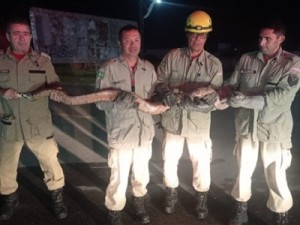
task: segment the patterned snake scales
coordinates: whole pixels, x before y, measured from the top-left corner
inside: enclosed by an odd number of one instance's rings
[[[71,96],[61,89],[45,88],[45,89],[30,92],[18,95],[22,98],[26,98],[34,100],[43,97],[48,97],[52,100],[58,102],[69,105],[80,105],[94,103],[101,101],[113,101],[117,95],[121,91],[116,89],[104,89],[97,92],[76,96]],[[169,107],[158,103],[154,103],[149,100],[140,98],[134,94],[135,100],[134,100],[138,110],[153,115],[157,115],[162,113],[166,111]],[[208,87],[203,87],[195,90],[188,95],[192,98],[197,97],[201,98],[206,95],[215,92],[214,88]],[[223,105],[218,100],[215,104],[215,109],[224,109]],[[177,94],[177,99],[179,103],[182,98],[183,94]]]

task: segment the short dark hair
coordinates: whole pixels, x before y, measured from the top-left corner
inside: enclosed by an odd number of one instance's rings
[[[285,25],[282,20],[281,20],[277,18],[273,19],[268,19],[264,21],[260,27],[260,30],[265,29],[273,29],[275,34],[280,35],[284,35],[286,34],[286,30]]]
[[[24,18],[19,17],[17,18],[13,18],[9,20],[6,24],[6,32],[9,33],[12,25],[15,24],[20,24],[28,26],[31,32],[31,27],[29,22],[28,20]]]
[[[119,40],[120,42],[122,38],[122,34],[124,31],[137,30],[141,36],[141,34],[140,31],[137,26],[136,26],[132,24],[128,24],[124,26],[119,30]]]

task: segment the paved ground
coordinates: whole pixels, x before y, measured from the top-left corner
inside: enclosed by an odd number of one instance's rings
[[[20,185],[19,189],[21,202],[13,218],[6,222],[0,222],[4,225],[52,225],[56,224],[67,225],[106,225],[105,208],[103,204],[105,191],[109,178],[109,170],[106,163],[107,149],[104,116],[103,112],[97,110],[94,105],[70,106],[52,102],[53,118],[55,129],[55,135],[61,150],[59,157],[66,175],[65,198],[69,211],[69,217],[61,221],[57,221],[52,215],[49,205],[49,195],[42,181],[42,174],[35,159],[26,148],[21,156],[18,180]],[[213,112],[212,117],[212,136],[213,142],[212,181],[211,190],[209,194],[209,205],[210,213],[208,219],[204,221],[197,220],[194,211],[194,192],[191,186],[191,165],[186,150],[179,164],[179,176],[180,180],[179,197],[179,203],[174,214],[166,215],[163,211],[163,198],[164,194],[162,182],[161,138],[163,133],[158,128],[153,145],[153,156],[150,162],[151,181],[148,186],[147,206],[151,219],[151,225],[226,225],[232,209],[233,201],[230,196],[230,191],[233,185],[237,171],[235,158],[231,155],[234,144],[234,135],[233,118],[234,110],[226,109],[225,111]],[[293,113],[295,117],[295,126],[293,134],[293,140],[294,146],[293,150],[294,156],[291,168],[289,168],[287,176],[294,199],[294,206],[290,212],[291,224],[297,225],[300,220],[299,212],[300,208],[300,177],[298,173],[300,165],[300,141],[298,137],[300,128],[299,112],[300,108],[300,97],[295,100],[293,108]],[[259,225],[271,224],[271,215],[265,205],[268,194],[260,161],[253,177],[253,196],[249,203],[249,212],[250,220],[248,224]],[[132,206],[130,200],[130,190],[128,190],[128,203],[124,211],[123,221],[125,225],[137,225],[132,212]],[[88,86],[66,86],[67,90],[74,95],[92,92],[94,87]]]

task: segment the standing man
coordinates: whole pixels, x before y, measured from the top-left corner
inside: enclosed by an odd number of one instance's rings
[[[295,55],[283,50],[281,46],[285,39],[285,29],[281,21],[275,20],[267,22],[261,26],[259,37],[259,50],[242,55],[231,77],[225,84],[229,86],[235,91],[234,96],[229,98],[228,104],[234,108],[238,108],[235,121],[236,125],[236,144],[234,152],[237,158],[239,173],[231,194],[236,201],[235,213],[233,217],[230,221],[230,225],[240,225],[248,222],[247,209],[247,201],[252,197],[251,184],[252,176],[256,166],[259,153],[262,159],[265,176],[269,190],[269,197],[267,202],[267,206],[273,213],[274,220],[272,224],[280,225],[284,225],[288,224],[288,212],[294,203],[286,179],[286,170],[290,165],[292,156],[290,150],[292,147],[291,137],[293,125],[293,121],[291,111],[291,105],[300,86],[299,78],[300,76],[300,58]]]
[[[15,209],[19,203],[17,191],[18,187],[17,178],[17,171],[20,154],[23,146],[25,145],[31,150],[38,160],[41,168],[44,174],[44,181],[51,195],[55,216],[59,219],[67,218],[67,209],[63,201],[63,187],[65,184],[64,174],[57,157],[58,151],[58,147],[54,137],[51,115],[48,104],[48,98],[46,97],[34,100],[19,98],[20,93],[29,92],[38,88],[49,87],[60,87],[59,82],[59,78],[55,72],[54,68],[48,55],[34,51],[30,46],[32,37],[30,26],[27,20],[21,19],[16,19],[9,22],[6,29],[6,37],[10,44],[5,54],[0,56],[0,114],[1,118],[0,129],[0,192],[3,202],[0,212],[0,220],[7,220],[12,217]]]
[[[113,88],[121,90],[113,102],[99,102],[95,105],[101,110],[105,110],[109,149],[108,164],[111,169],[111,175],[109,184],[106,191],[105,204],[108,210],[108,218],[111,225],[121,225],[121,212],[125,206],[126,202],[126,191],[128,184],[128,179],[131,172],[132,199],[136,216],[139,221],[143,224],[151,222],[145,208],[145,195],[148,193],[146,187],[150,180],[148,163],[152,155],[152,142],[154,135],[154,122],[152,116],[137,110],[134,104],[134,94],[144,99],[148,99],[152,94],[152,87],[157,78],[155,70],[152,64],[139,58],[141,43],[141,36],[139,30],[134,25],[127,25],[119,30],[119,44],[121,48],[121,55],[104,63],[97,73],[96,86],[96,90],[100,90],[106,88]]]
[[[155,86],[155,95],[163,104],[171,108],[162,115],[161,123],[164,130],[163,150],[164,170],[164,184],[166,188],[166,196],[164,204],[164,208],[166,213],[170,214],[174,212],[177,199],[177,188],[179,184],[178,176],[177,172],[179,159],[182,155],[185,141],[187,145],[193,169],[193,186],[196,192],[196,208],[198,219],[204,219],[208,216],[207,199],[207,194],[210,188],[211,179],[210,170],[210,166],[212,155],[212,143],[210,137],[210,131],[211,115],[210,111],[214,109],[214,104],[218,97],[216,93],[208,95],[203,99],[192,100],[187,96],[178,105],[175,94],[178,93],[184,93],[188,94],[198,88],[203,87],[211,86],[216,88],[222,86],[223,78],[222,65],[220,60],[205,50],[204,47],[209,34],[212,30],[212,22],[210,17],[206,12],[198,10],[190,14],[187,19],[185,29],[188,46],[184,48],[173,49],[165,56],[158,68],[158,80]]]

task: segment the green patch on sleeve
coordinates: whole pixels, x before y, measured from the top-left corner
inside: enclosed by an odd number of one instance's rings
[[[103,79],[105,74],[104,71],[98,71],[97,74],[97,78],[102,79]]]

